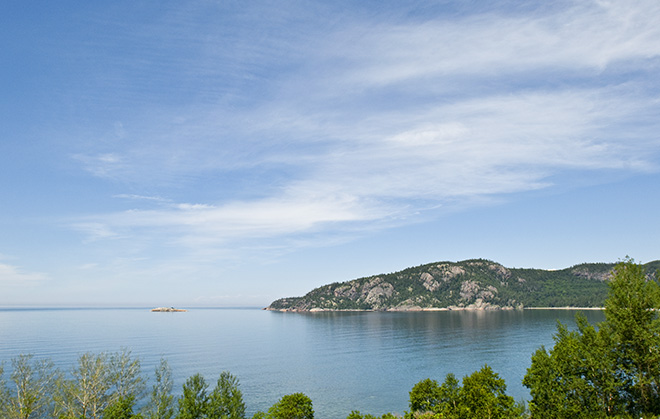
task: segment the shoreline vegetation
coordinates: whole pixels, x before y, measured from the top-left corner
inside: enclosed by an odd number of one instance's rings
[[[605,307],[573,307],[568,306],[564,307],[525,307],[522,309],[529,310],[577,310],[581,311],[594,310],[598,311],[599,310],[605,310]]]
[[[424,308],[413,308],[403,309],[399,308],[381,309],[325,309],[315,308],[307,310],[285,309],[276,309],[269,307],[261,309],[268,311],[285,312],[308,313],[337,312],[435,312],[458,311],[473,311],[477,312],[484,311],[506,311],[529,310],[562,310],[585,311],[600,311],[605,310],[605,307],[580,307],[565,306],[561,307],[493,307],[485,308],[463,307],[450,307],[438,308],[434,307]]]
[[[478,311],[532,309],[571,310],[602,310],[616,265],[612,263],[586,263],[559,270],[549,270],[525,268],[508,268],[498,263],[483,259],[471,259],[457,262],[436,262],[409,268],[396,272],[355,279],[350,281],[333,283],[316,288],[301,297],[287,297],[273,301],[265,310],[288,312],[374,311]],[[660,259],[640,266],[647,278],[656,278],[656,273],[660,268]]]
[[[658,417],[660,413],[660,366],[657,355],[660,351],[660,285],[655,277],[648,277],[643,267],[629,259],[616,265],[608,285],[608,296],[605,302],[605,321],[592,326],[581,312],[575,316],[576,331],[559,322],[552,349],[541,346],[533,355],[522,384],[530,390],[531,401],[518,403],[506,393],[506,382],[487,365],[460,380],[450,372],[442,383],[429,377],[417,383],[409,393],[409,410],[402,417],[408,419],[474,419],[478,418],[511,419],[613,418]],[[139,359],[132,358],[128,349],[117,353],[83,354],[68,375],[56,368],[52,361],[21,355],[12,360],[8,383],[0,362],[0,417],[10,419],[26,418],[91,419],[247,419],[246,408],[237,378],[226,371],[221,373],[216,385],[212,390],[203,376],[197,373],[187,379],[178,395],[174,395],[170,368],[164,358],[155,369],[155,381],[150,392],[146,388],[147,381],[141,372]],[[256,412],[251,419],[314,419],[313,401],[302,392],[284,396],[267,410]],[[345,419],[395,419],[401,417],[390,413],[377,416],[352,410]]]

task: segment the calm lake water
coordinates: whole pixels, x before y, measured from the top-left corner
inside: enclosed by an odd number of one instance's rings
[[[506,380],[509,394],[518,399],[529,399],[529,394],[521,384],[533,352],[542,345],[552,346],[557,319],[573,327],[575,311],[551,310],[388,313],[315,313],[305,314],[270,312],[254,309],[193,309],[186,313],[152,313],[147,309],[0,309],[0,360],[9,368],[11,358],[19,354],[31,353],[41,358],[50,358],[61,368],[68,371],[83,352],[117,351],[126,347],[141,360],[144,374],[150,378],[161,356],[166,358],[172,368],[177,394],[186,378],[198,372],[203,374],[213,388],[222,370],[227,370],[239,378],[250,416],[257,410],[266,410],[283,395],[301,391],[312,399],[317,419],[343,419],[353,410],[379,415],[388,412],[401,414],[407,410],[408,393],[415,383],[429,377],[442,382],[447,373],[453,372],[459,379],[487,363]],[[604,316],[601,311],[586,311],[591,322],[603,321]]]

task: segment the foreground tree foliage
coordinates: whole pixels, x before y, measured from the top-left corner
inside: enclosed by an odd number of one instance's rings
[[[314,413],[311,399],[303,393],[296,393],[284,396],[275,404],[270,408],[266,417],[269,419],[313,419]]]
[[[381,416],[380,417],[369,414],[362,415],[359,411],[352,411],[347,417],[347,419],[395,419],[399,417],[397,416],[396,416],[391,413],[386,413]]]
[[[199,419],[206,418],[207,416],[209,397],[207,393],[208,385],[201,374],[195,374],[187,379],[183,386],[183,394],[178,400],[179,409],[176,418],[179,419]]]
[[[176,416],[177,419],[245,419],[245,407],[237,378],[226,371],[221,373],[216,386],[210,394],[208,391],[208,385],[203,376],[197,374],[189,378],[183,386],[183,394],[178,400],[178,412]]]
[[[209,405],[209,418],[236,419],[240,419],[245,418],[246,407],[243,401],[242,393],[239,388],[239,382],[237,378],[225,370],[221,373],[216,386],[210,396]]]
[[[410,393],[410,412],[405,416],[409,418],[447,418],[456,419],[471,418],[500,419],[521,417],[524,411],[524,407],[516,403],[511,396],[506,395],[506,383],[486,364],[479,370],[464,378],[462,387],[453,374],[448,374],[442,385],[431,379],[422,380],[414,386]]]
[[[629,258],[615,266],[606,302],[605,321],[595,327],[589,324],[584,316],[576,316],[577,331],[570,331],[563,325],[559,324],[554,347],[548,351],[542,347],[532,356],[532,363],[522,383],[530,389],[532,397],[529,407],[533,418],[564,418],[625,417],[649,417],[660,415],[660,321],[657,311],[660,307],[660,288],[656,278],[647,277],[642,267]]]
[[[90,418],[137,418],[141,416],[132,414],[135,401],[141,398],[144,386],[139,360],[131,357],[130,351],[124,350],[115,354],[103,353],[99,354],[85,353],[78,360],[78,364],[71,372],[71,379],[61,379],[53,396],[55,404],[55,414],[61,419]]]
[[[176,411],[175,408],[174,396],[171,394],[173,386],[171,375],[171,369],[165,359],[161,358],[159,365],[155,369],[155,382],[152,387],[150,399],[145,409],[145,417],[148,419],[170,419],[174,417]]]
[[[296,393],[284,396],[265,413],[260,411],[255,414],[251,419],[314,419],[314,414],[312,401],[309,397],[302,393]]]
[[[14,396],[10,396],[11,392],[0,380],[0,410],[3,414],[2,418],[13,419],[25,419],[35,417],[51,417],[53,410],[53,404],[49,397],[54,390],[60,374],[55,370],[51,361],[45,360],[35,360],[32,355],[21,355],[12,360],[12,372],[10,378]],[[2,368],[0,368],[0,376],[2,376]]]
[[[576,315],[576,330],[571,330],[563,324],[558,324],[553,347],[548,350],[542,347],[534,353],[523,383],[530,391],[529,412],[533,418],[642,418],[660,417],[660,288],[656,277],[647,275],[643,267],[627,259],[615,266],[609,286],[604,322],[594,326],[581,314]],[[21,355],[11,360],[9,376],[3,371],[7,365],[0,364],[0,419],[246,419],[246,409],[238,379],[228,372],[222,372],[212,391],[202,375],[197,374],[187,378],[177,399],[173,394],[172,372],[164,358],[156,367],[151,392],[145,392],[146,381],[141,372],[140,363],[127,349],[116,353],[84,353],[66,375],[54,367],[51,361],[37,359],[31,355]],[[506,383],[489,366],[485,366],[460,380],[449,373],[442,384],[429,378],[418,382],[409,393],[409,411],[404,419],[503,419],[528,417],[525,408],[506,394]],[[252,419],[314,419],[313,401],[302,392],[284,396],[265,412],[257,412]],[[397,417],[389,412],[379,417],[353,410],[346,419],[393,419]]]
[[[133,411],[135,403],[135,399],[132,395],[127,397],[121,397],[112,402],[104,409],[103,414],[103,419],[143,419],[143,415],[140,413],[135,414]]]

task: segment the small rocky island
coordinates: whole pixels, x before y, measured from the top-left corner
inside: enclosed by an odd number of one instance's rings
[[[154,308],[150,310],[153,312],[187,312],[187,310],[185,309],[177,309],[173,307],[157,307],[159,308]]]

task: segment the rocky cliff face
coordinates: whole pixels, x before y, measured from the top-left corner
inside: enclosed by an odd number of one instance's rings
[[[607,281],[615,264],[584,264],[557,271],[533,269],[512,269],[488,260],[477,259],[458,262],[441,262],[424,265],[397,272],[326,285],[313,290],[303,297],[293,297],[276,300],[267,309],[271,310],[292,311],[382,310],[399,311],[453,309],[475,309],[482,310],[564,306],[595,307],[602,306],[607,294]],[[651,278],[660,266],[660,260],[645,265]]]

